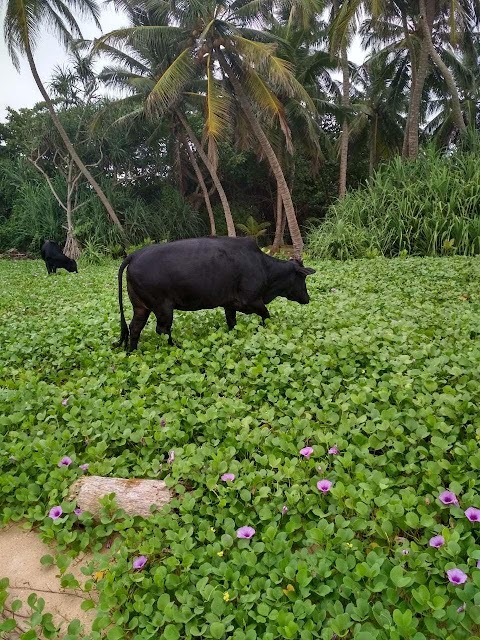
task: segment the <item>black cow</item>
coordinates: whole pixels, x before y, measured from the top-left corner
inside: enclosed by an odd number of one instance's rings
[[[78,270],[76,262],[64,255],[59,245],[52,241],[46,240],[42,246],[41,251],[41,255],[46,265],[48,274],[56,273],[57,268],[63,268],[70,272],[78,273]]]
[[[270,317],[266,305],[279,296],[304,304],[310,303],[306,287],[306,277],[316,271],[295,260],[282,261],[264,254],[253,239],[245,238],[211,237],[183,240],[144,247],[128,256],[119,268],[118,283],[121,330],[120,341],[113,346],[125,345],[129,351],[136,349],[140,335],[152,311],[156,317],[156,332],[169,335],[169,344],[173,344],[171,333],[174,309],[186,311],[224,307],[228,329],[233,329],[236,323],[236,312],[259,315],[263,322]],[[125,320],[122,295],[122,274],[127,267],[127,287],[134,313],[129,330]]]

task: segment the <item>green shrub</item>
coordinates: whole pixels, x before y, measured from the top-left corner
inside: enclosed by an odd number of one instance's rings
[[[480,253],[480,144],[478,140],[467,150],[459,150],[449,155],[442,154],[433,148],[427,148],[415,162],[406,162],[398,158],[380,169],[366,187],[348,193],[344,200],[332,206],[324,222],[320,225],[310,229],[307,240],[308,247],[314,257],[343,259],[364,257],[376,252],[386,256],[398,256],[403,250],[413,255],[432,256],[453,254],[474,255]]]

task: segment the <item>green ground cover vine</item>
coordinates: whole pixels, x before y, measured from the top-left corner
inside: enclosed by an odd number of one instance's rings
[[[65,588],[79,589],[68,568],[73,556],[85,548],[95,552],[86,585],[85,608],[97,606],[91,640],[229,638],[233,640],[320,639],[392,640],[471,639],[480,637],[480,524],[468,508],[480,509],[480,262],[474,258],[377,260],[319,264],[309,284],[312,301],[308,308],[278,300],[271,305],[272,318],[263,329],[257,318],[242,316],[235,330],[228,334],[221,311],[177,314],[173,332],[181,347],[170,349],[150,324],[143,334],[139,352],[129,356],[110,347],[118,332],[115,263],[80,267],[80,273],[48,277],[41,262],[0,262],[0,406],[0,516],[3,524],[23,520],[38,529],[45,541],[55,543],[43,562],[58,565]],[[176,494],[173,502],[148,520],[124,517],[107,498],[102,519],[97,523],[66,500],[69,485],[83,473],[129,477],[163,478]],[[38,627],[29,640],[42,630],[42,604],[32,598]],[[86,637],[77,624],[71,623],[67,640]],[[242,526],[254,529],[253,537],[237,538]],[[56,637],[47,614],[46,637]],[[0,605],[9,585],[0,581]],[[0,632],[6,634],[13,623],[5,620]],[[98,605],[88,595],[98,591]],[[456,500],[442,496],[448,490]]]

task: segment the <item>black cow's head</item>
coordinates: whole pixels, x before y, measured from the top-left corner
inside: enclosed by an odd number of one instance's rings
[[[72,259],[68,259],[68,261],[65,266],[66,270],[69,272],[74,273],[72,272],[78,273],[78,269],[76,261]]]
[[[290,300],[303,304],[308,304],[310,300],[306,286],[306,277],[315,273],[315,269],[305,267],[301,261],[296,259],[289,260],[290,272],[286,283],[286,288],[285,297]]]

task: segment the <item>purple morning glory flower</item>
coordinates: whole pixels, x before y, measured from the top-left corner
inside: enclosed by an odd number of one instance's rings
[[[337,455],[339,454],[339,450],[335,444],[333,447],[332,447],[328,450],[328,454],[333,455]]]
[[[66,467],[70,466],[72,462],[72,460],[70,457],[66,456],[65,456],[58,462],[58,466],[61,467],[65,466]]]
[[[479,522],[480,520],[480,509],[477,509],[473,507],[469,507],[465,512],[465,516],[467,517],[470,522]]]
[[[461,612],[465,611],[466,607],[466,603],[464,603],[459,607],[457,609],[457,613],[461,613]]]
[[[466,582],[468,577],[464,572],[457,568],[446,571],[449,581],[453,584],[458,585],[462,584]]]
[[[285,504],[282,508],[282,515],[286,515],[288,511],[288,508]]]
[[[166,425],[166,421],[163,417],[160,421],[160,425],[161,427],[165,427]]]
[[[299,451],[300,455],[301,455],[308,459],[313,453],[314,451],[315,450],[311,447],[304,447]]]
[[[476,566],[479,570],[480,568],[480,560],[478,560],[476,564]]]
[[[448,505],[458,505],[458,500],[454,492],[448,491],[444,491],[439,495],[439,499],[443,504]]]
[[[68,402],[68,398],[66,398],[62,400],[62,404],[63,406],[67,406]]]
[[[221,476],[221,480],[225,482],[230,482],[235,480],[235,474],[231,473],[226,473]]]
[[[74,511],[75,515],[80,516],[83,512],[84,511],[80,508],[78,507],[74,509]]]
[[[89,467],[89,465],[88,463],[84,463],[84,464],[79,465],[79,468],[83,471],[87,471]]]
[[[148,559],[146,556],[139,556],[133,560],[133,568],[137,570],[141,570],[146,564]]]
[[[49,512],[49,517],[53,520],[60,518],[63,513],[61,506],[54,506]]]
[[[175,458],[175,451],[173,450],[172,449],[169,453],[168,460],[166,461],[170,464],[172,464],[174,462]]]
[[[318,481],[317,483],[317,487],[321,492],[326,493],[330,490],[333,484],[332,482],[326,479]]]
[[[445,544],[445,540],[443,536],[439,535],[433,537],[429,540],[429,544],[431,547],[438,548],[444,545]]]
[[[243,526],[237,530],[237,538],[244,539],[249,539],[253,537],[255,533],[255,529],[253,527],[247,526]]]

